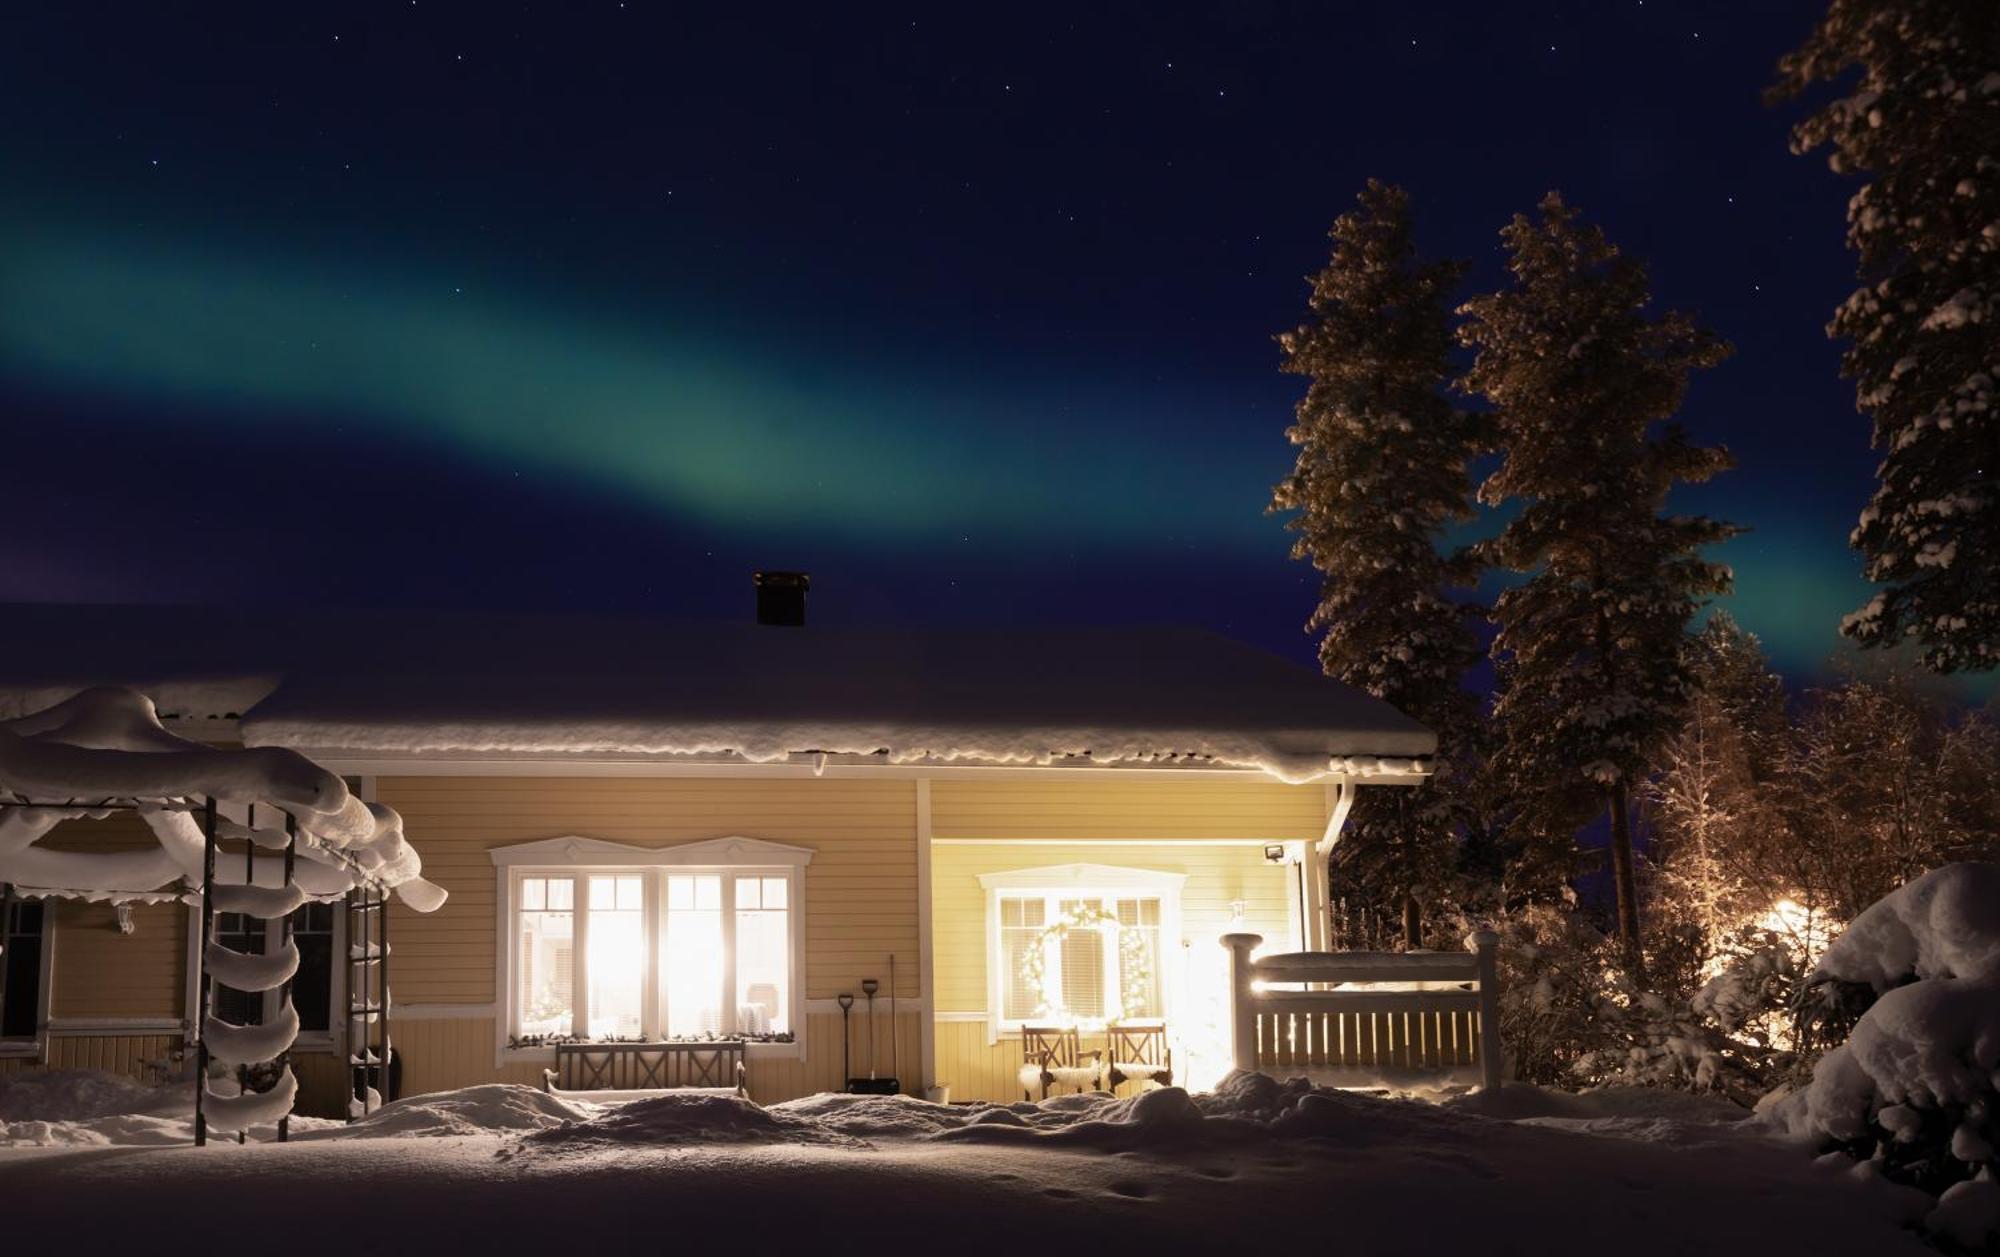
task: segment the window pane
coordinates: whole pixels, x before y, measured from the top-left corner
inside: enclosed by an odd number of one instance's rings
[[[1061,980],[1061,1002],[1069,1018],[1102,1019],[1105,1011],[1104,988],[1104,933],[1096,927],[1076,926],[1063,932],[1058,942]]]
[[[546,879],[538,878],[524,878],[522,882],[522,897],[521,906],[524,911],[540,911],[546,909]]]
[[[784,909],[788,907],[788,881],[784,878],[764,878],[762,893],[764,907],[768,909]]]
[[[620,883],[639,881],[636,877],[592,876],[589,880],[588,964],[589,996],[588,1035],[592,1038],[634,1038],[641,1034],[646,967],[644,916],[637,906],[637,891],[627,894]],[[629,909],[616,906],[623,897],[635,905]]]
[[[702,1036],[721,1032],[723,958],[720,875],[670,875],[665,946],[666,1030],[671,1037]]]
[[[213,941],[230,950],[251,955],[264,955],[266,923],[261,919],[233,913],[217,913],[211,936]],[[263,1024],[264,993],[238,991],[217,981],[211,981],[211,1012],[223,1021],[241,1025]]]
[[[325,1032],[330,1028],[332,991],[334,905],[327,903],[309,903],[293,913],[293,941],[301,960],[292,982],[291,999],[299,1018],[301,1030],[307,1032]]]
[[[39,900],[15,900],[10,904],[5,920],[0,922],[0,946],[4,946],[5,986],[0,1005],[0,1038],[33,1038],[38,1032],[43,921],[46,904]]]
[[[573,901],[574,883],[570,878],[547,878],[548,900],[548,910],[567,912],[573,910]]]
[[[736,923],[737,1031],[752,1035],[789,1032],[788,1011],[789,944],[782,890],[773,896],[771,886],[783,887],[783,879],[739,878],[736,882],[737,908]]]
[[[1008,1020],[1026,1020],[1045,1013],[1041,991],[1030,983],[1024,971],[1029,950],[1043,929],[1046,912],[1045,901],[1039,897],[1004,896],[1000,899],[1003,1017]]]
[[[518,985],[518,1033],[523,1036],[568,1035],[573,1031],[573,915],[566,907],[572,902],[573,888],[569,879],[527,879],[546,882],[546,904],[563,903],[564,910],[521,911],[518,915],[516,946]]]

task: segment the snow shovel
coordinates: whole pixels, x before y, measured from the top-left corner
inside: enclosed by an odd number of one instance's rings
[[[849,1014],[855,999],[851,993],[842,992],[836,998],[843,1016],[843,1065],[842,1076],[852,1079],[850,1060],[851,1050],[851,1034],[849,1022]]]
[[[885,1095],[896,1093],[899,1089],[896,1079],[877,1078],[876,1065],[878,1057],[877,1042],[875,996],[880,985],[875,978],[863,980],[862,986],[868,1005],[867,1019],[868,1023],[869,1071],[867,1078],[849,1076],[848,1091],[854,1094]]]

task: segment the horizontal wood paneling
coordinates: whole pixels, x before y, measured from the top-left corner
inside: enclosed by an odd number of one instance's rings
[[[135,904],[132,908],[134,933],[120,934],[112,905],[55,900],[54,962],[51,994],[51,1015],[56,1018],[181,1018],[185,986],[187,909],[181,904]]]
[[[933,837],[948,839],[1134,841],[1246,839],[1273,841],[1318,838],[1324,831],[1327,804],[1323,785],[1292,786],[1266,779],[1230,776],[1215,778],[1156,775],[1135,771],[1127,777],[1092,775],[1075,779],[986,777],[938,779],[932,785]]]
[[[391,980],[397,999],[411,1003],[494,1003],[495,871],[488,853],[492,848],[551,837],[578,835],[656,848],[736,835],[813,848],[815,855],[805,874],[806,997],[826,998],[875,976],[886,984],[889,954],[896,953],[901,995],[918,995],[917,882],[914,782],[909,780],[785,779],[428,778],[398,777],[377,780],[377,797],[402,812],[407,833],[424,858],[426,875],[453,893],[438,913],[423,917],[398,907],[390,924],[396,953]]]

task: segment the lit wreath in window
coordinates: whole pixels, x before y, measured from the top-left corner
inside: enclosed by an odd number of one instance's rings
[[[1123,923],[1114,914],[1097,905],[1080,904],[1066,910],[1061,919],[1043,928],[1026,948],[1019,967],[1019,977],[1026,989],[1036,994],[1038,1015],[1064,1020],[1076,1020],[1062,1003],[1060,990],[1051,991],[1047,982],[1046,963],[1047,944],[1052,940],[1065,939],[1073,931],[1086,930],[1101,934],[1107,927],[1118,930],[1121,1008],[1128,1014],[1145,1004],[1152,984],[1151,959],[1144,928]]]

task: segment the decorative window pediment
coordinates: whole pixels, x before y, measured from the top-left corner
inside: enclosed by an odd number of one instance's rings
[[[488,854],[498,867],[526,866],[547,867],[577,866],[718,867],[782,867],[801,868],[810,863],[814,850],[737,835],[657,848],[573,835],[531,841],[492,849]]]

